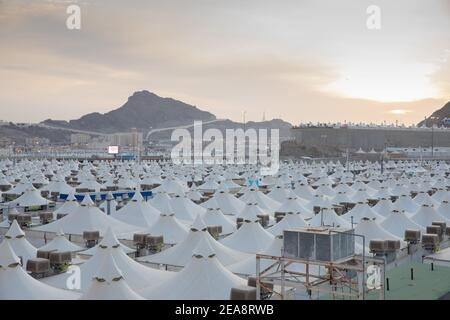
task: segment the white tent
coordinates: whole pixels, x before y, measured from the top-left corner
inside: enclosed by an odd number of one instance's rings
[[[369,218],[376,221],[378,223],[385,219],[384,218],[384,217],[375,212],[367,203],[357,203],[352,209],[343,215],[341,217],[349,222],[353,219],[353,223],[355,224],[359,223],[362,218]]]
[[[201,204],[203,207],[208,208],[212,207],[213,208],[217,208],[217,204],[222,212],[227,215],[235,215],[242,211],[246,203],[223,190],[220,190],[215,193],[212,198],[205,202]]]
[[[100,235],[104,235],[108,227],[111,227],[116,234],[123,235],[143,230],[142,228],[127,224],[112,217],[107,215],[97,208],[92,201],[89,195],[86,195],[80,207],[78,208],[72,213],[62,218],[51,223],[33,228],[33,230],[51,232],[57,232],[62,231],[67,234],[71,234],[82,235],[84,231],[99,231]]]
[[[337,215],[334,209],[328,208],[324,208],[310,220],[308,221],[309,225],[313,227],[326,226],[332,226],[344,228],[351,228],[351,223],[348,222],[340,216]]]
[[[80,299],[83,300],[145,300],[142,297],[132,290],[124,279],[121,271],[119,270],[111,252],[108,252],[104,260],[94,277],[90,286]]]
[[[222,227],[222,230],[221,235],[227,235],[232,233],[237,230],[236,229],[236,224],[228,217],[230,216],[225,216],[222,211],[218,208],[210,208],[201,216],[202,218],[205,222],[207,226],[217,226],[217,225]]]
[[[388,216],[393,209],[393,203],[388,199],[384,198],[380,200],[379,200],[376,205],[371,208],[373,211],[380,215],[385,217]]]
[[[413,215],[411,216],[411,220],[425,228],[428,226],[432,225],[433,222],[441,221],[442,222],[448,222],[448,220],[444,217],[438,214],[435,208],[426,204],[423,204],[419,210]]]
[[[134,252],[137,250],[134,250],[126,246],[119,241],[115,235],[111,228],[108,228],[104,236],[100,242],[96,245],[91,248],[88,249],[81,252],[80,251],[80,255],[91,256],[95,255],[99,248],[104,247],[112,247],[118,244],[120,249],[122,249],[125,254],[129,254]]]
[[[360,221],[355,229],[355,234],[362,235],[365,237],[366,253],[370,252],[369,251],[369,244],[371,240],[400,240],[401,246],[402,248],[406,246],[406,242],[399,237],[387,231],[378,224],[373,220],[368,219],[364,219]],[[363,241],[360,237],[356,237],[355,243],[357,248],[355,248],[358,253],[362,252]]]
[[[277,201],[274,200],[263,193],[260,191],[252,188],[238,199],[242,200],[246,203],[257,203],[259,207],[263,209],[273,213],[275,210],[279,208],[281,204]]]
[[[308,219],[313,218],[314,214],[310,209],[303,205],[302,200],[301,200],[296,196],[292,196],[294,197],[289,197],[284,200],[281,204],[275,211],[277,213],[290,213],[288,212],[300,213],[303,219]]]
[[[4,241],[10,244],[12,249],[17,256],[22,258],[22,264],[25,268],[28,260],[29,259],[35,258],[37,253],[37,249],[25,238],[25,234],[20,227],[16,220],[14,220],[11,225],[9,229],[5,235],[5,239]]]
[[[411,215],[415,213],[419,210],[420,206],[420,205],[415,202],[412,198],[406,195],[401,195],[393,204],[392,210],[393,209],[400,211],[405,211],[406,215]]]
[[[206,210],[205,208],[196,204],[187,197],[183,196],[176,195],[170,200],[170,204],[176,217],[181,220],[191,223],[197,215],[205,214]]]
[[[440,205],[436,208],[436,212],[441,216],[442,216],[448,220],[450,220],[450,202],[446,200],[445,200],[440,203]]]
[[[419,192],[413,200],[415,202],[420,206],[421,205],[426,204],[430,206],[437,206],[439,203],[430,196],[429,195],[428,193],[424,192]]]
[[[385,220],[380,223],[380,226],[389,232],[398,237],[403,239],[405,234],[405,230],[407,229],[425,231],[423,227],[417,224],[409,218],[408,218],[404,212],[394,210],[388,215],[387,215]]]
[[[74,195],[75,194],[70,194],[66,200],[61,207],[60,206],[57,210],[53,211],[53,219],[57,220],[57,214],[59,214],[59,213],[67,215],[72,213],[78,209],[79,207],[79,205]]]
[[[207,226],[200,216],[198,216],[191,227],[188,236],[180,243],[159,253],[143,257],[138,258],[137,261],[145,262],[183,267],[189,263],[191,259],[193,251],[201,240],[205,239],[215,251],[217,259],[224,265],[228,265],[246,258],[250,255],[231,249],[217,241],[211,236],[207,230]]]
[[[288,212],[280,221],[268,229],[266,230],[270,233],[275,236],[283,235],[284,230],[292,228],[305,227],[308,225],[302,218],[300,213],[294,212]]]
[[[158,219],[155,224],[145,230],[145,232],[151,235],[158,236],[162,235],[164,239],[164,243],[169,244],[175,244],[180,242],[186,238],[188,234],[188,230],[187,226],[182,223],[172,214],[164,214],[162,213]]]
[[[66,300],[77,299],[80,295],[77,293],[60,289],[54,288],[38,281],[27,274],[20,264],[20,260],[13,251],[8,241],[3,241],[0,245],[0,283],[1,287],[0,294],[0,300]]]
[[[46,244],[39,248],[39,250],[50,251],[54,251],[54,250],[62,252],[78,252],[83,250],[85,249],[71,242],[67,239],[62,231],[61,231],[56,234],[56,235],[50,242]]]
[[[35,190],[28,189],[21,196],[14,200],[9,203],[11,205],[16,205],[22,207],[27,207],[44,206],[49,205],[50,201],[42,197],[39,190],[33,189]]]
[[[172,272],[162,271],[147,267],[137,262],[125,254],[123,250],[120,248],[120,244],[116,238],[116,242],[111,242],[98,247],[98,249],[92,257],[84,263],[80,265],[80,286],[79,291],[84,292],[90,287],[92,278],[96,275],[98,271],[109,254],[111,254],[119,270],[121,271],[129,286],[134,290],[158,284],[170,278],[173,274]],[[54,276],[43,278],[41,281],[52,286],[60,288],[65,288],[68,279],[72,274],[67,272]]]
[[[225,268],[219,261],[214,250],[204,237],[198,244],[193,253],[191,260],[184,269],[179,272],[171,279],[162,283],[159,286],[139,291],[142,296],[148,299],[153,299],[160,300],[164,299],[177,300],[228,300],[230,297],[231,288],[238,287],[246,287],[246,281]]]
[[[132,199],[123,207],[114,213],[111,214],[112,217],[128,224],[133,225],[140,227],[149,227],[155,223],[161,213],[158,210],[154,208],[147,202],[144,199],[139,191],[136,191]]]
[[[273,235],[266,230],[262,228],[258,218],[254,213],[248,211],[243,213],[241,216],[244,220],[240,228],[238,229],[232,234],[219,241],[223,244],[233,249],[249,253],[256,253],[260,252],[269,246],[274,237]]]
[[[231,265],[227,266],[227,269],[234,273],[242,275],[256,275],[256,255],[251,255],[251,256],[243,260]],[[283,241],[282,237],[276,235],[272,240],[268,247],[259,253],[272,256],[281,256],[282,253]],[[261,260],[260,270],[263,270],[271,265],[273,261],[266,260]]]
[[[62,180],[54,180],[52,181],[47,185],[42,188],[41,191],[47,191],[51,193],[66,194],[70,194],[75,193],[75,188],[72,187],[65,182],[67,181],[60,179]]]

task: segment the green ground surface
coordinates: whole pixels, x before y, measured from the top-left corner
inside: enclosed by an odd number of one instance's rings
[[[389,278],[389,291],[386,291],[385,300],[436,300],[450,292],[450,267],[438,266],[434,265],[434,271],[431,271],[431,265],[418,262],[408,262],[391,269],[386,272],[386,278]],[[379,290],[366,293],[365,299],[369,300],[379,300],[380,296]],[[318,298],[328,300],[333,299],[331,295],[326,294]],[[410,269],[414,268],[414,280],[411,280]],[[336,299],[342,299],[341,297]]]
[[[434,265],[434,271],[431,271],[431,265],[417,262],[411,262],[392,269],[386,272],[386,277],[389,278],[389,284],[390,290],[386,291],[385,300],[435,300],[450,292],[450,268],[448,267],[438,266]],[[378,299],[380,295],[376,292],[371,292],[367,295],[367,299]],[[414,280],[411,280],[410,275],[410,269],[414,268]]]

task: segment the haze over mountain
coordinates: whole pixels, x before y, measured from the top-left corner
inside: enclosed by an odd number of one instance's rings
[[[221,130],[223,132],[227,129],[243,128],[244,124],[225,119],[217,119],[215,115],[209,112],[201,110],[195,106],[170,98],[161,97],[146,90],[136,92],[130,96],[125,104],[118,108],[103,114],[96,112],[85,115],[78,119],[67,121],[48,119],[40,123],[53,128],[79,130],[94,132],[105,133],[127,132],[135,128],[139,131],[146,133],[152,129],[173,127],[191,125],[196,121],[200,120],[205,123],[203,129],[214,128]],[[290,137],[290,132],[291,124],[279,119],[272,119],[274,120],[258,122],[250,121],[245,123],[245,128],[253,128],[280,129],[279,133],[280,137]],[[152,139],[170,138],[171,129],[163,132],[152,135]],[[211,123],[206,123],[213,120],[218,120]]]
[[[419,123],[418,126],[420,126],[425,125],[429,127],[433,124],[443,124],[443,119],[450,119],[450,101],[449,101],[441,108],[432,113],[431,116],[424,120]],[[450,126],[450,122],[447,122],[443,125]]]
[[[160,97],[153,93],[145,90],[138,91],[128,98],[127,102],[119,108],[103,114],[96,112],[85,115],[76,120],[64,121],[53,120],[49,119],[44,121],[43,124],[60,127],[105,133],[124,132],[129,131],[133,128],[143,131],[147,131],[151,128],[158,128],[183,125],[193,123],[194,120],[208,121],[217,118],[212,113],[200,110],[196,107],[171,98],[166,98]]]

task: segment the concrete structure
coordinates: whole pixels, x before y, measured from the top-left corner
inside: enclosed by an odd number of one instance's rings
[[[76,133],[78,134],[71,134],[71,144],[76,145],[84,145],[89,143],[91,139],[91,136],[86,134]]]
[[[339,148],[362,149],[369,152],[372,148],[378,151],[384,150],[387,147],[450,147],[450,129],[446,128],[413,128],[389,126],[351,126],[321,125],[319,126],[301,126],[292,128],[292,135],[297,143],[305,146],[312,147],[330,146]]]

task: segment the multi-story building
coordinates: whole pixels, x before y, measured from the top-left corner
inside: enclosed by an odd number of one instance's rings
[[[91,136],[86,134],[82,134],[78,133],[79,134],[71,134],[71,144],[74,145],[84,145],[89,143],[91,139]]]

